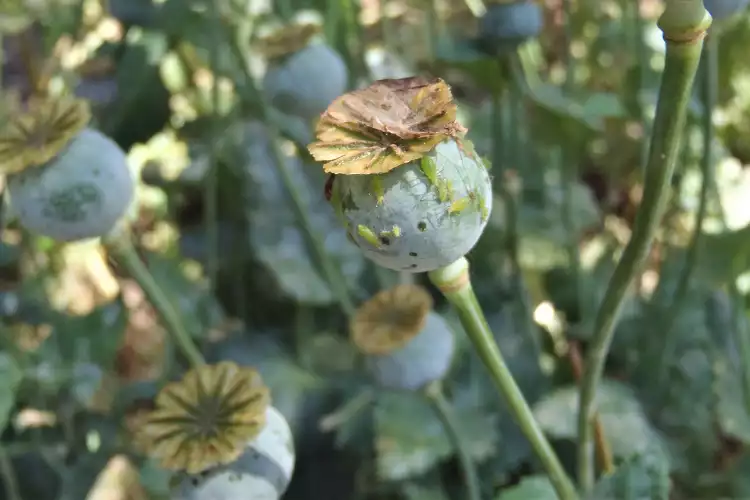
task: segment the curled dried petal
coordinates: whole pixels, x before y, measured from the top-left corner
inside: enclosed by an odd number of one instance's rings
[[[456,120],[456,108],[449,86],[440,78],[430,80],[420,77],[379,80],[367,88],[350,92],[336,99],[323,114],[316,128],[317,141],[307,147],[316,161],[323,162],[325,172],[339,174],[369,174],[384,173],[424,156],[444,140],[461,135],[466,131]]]

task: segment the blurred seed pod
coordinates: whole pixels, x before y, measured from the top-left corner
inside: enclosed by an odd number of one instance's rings
[[[500,53],[512,50],[528,39],[537,36],[543,27],[543,20],[542,9],[539,4],[531,0],[520,0],[522,1],[489,4],[486,14],[480,19],[479,30],[479,45],[489,53]]]
[[[322,41],[319,36],[320,28],[317,24],[297,22],[278,27],[268,35],[261,38],[261,50],[268,60],[268,68],[263,80],[263,89],[267,98],[275,108],[286,114],[299,117],[307,121],[316,119],[332,101],[346,90],[348,81],[348,70],[340,54]]]
[[[189,371],[180,381],[169,384],[162,389],[156,399],[156,409],[148,416],[136,437],[138,446],[150,456],[159,460],[163,468],[190,474],[198,474],[232,462],[242,455],[248,443],[258,437],[266,423],[266,411],[270,402],[270,394],[257,371],[231,362],[221,362],[214,365],[205,365]]]
[[[60,241],[71,241],[104,236],[111,231],[127,213],[135,194],[135,184],[124,152],[115,142],[98,131],[87,127],[90,115],[88,106],[84,100],[63,97],[32,101],[27,110],[21,110],[10,118],[0,132],[0,172],[6,174],[11,205],[20,221],[27,229]]]
[[[348,93],[335,101],[321,118],[316,130],[318,141],[307,146],[314,158],[323,163],[324,171],[336,174],[331,187],[330,200],[345,225],[352,240],[369,259],[386,268],[416,272],[427,272],[452,263],[472,249],[486,226],[492,207],[491,180],[484,162],[476,153],[471,142],[460,137],[465,130],[455,119],[456,107],[448,86],[440,79],[407,78],[396,80],[382,80],[365,89]]]
[[[730,18],[744,10],[745,10],[750,2],[750,0],[704,0],[704,7],[711,15],[714,22],[719,22]]]
[[[455,341],[453,333],[445,320],[438,314],[432,311],[432,299],[426,289],[416,285],[400,285],[391,289],[382,291],[360,306],[352,322],[350,330],[352,340],[359,350],[366,355],[366,364],[375,381],[381,386],[390,389],[417,391],[432,382],[442,379],[449,370],[455,349]]]
[[[197,475],[180,474],[175,478],[172,489],[172,500],[279,500],[287,489],[293,475],[295,460],[295,453],[292,433],[284,417],[274,408],[269,406],[266,410],[264,427],[258,436],[247,444],[242,454],[234,462],[214,468]]]

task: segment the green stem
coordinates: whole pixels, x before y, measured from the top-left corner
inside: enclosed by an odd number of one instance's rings
[[[104,240],[105,247],[117,261],[139,285],[150,302],[161,318],[162,322],[185,357],[194,368],[205,364],[203,357],[184,326],[179,315],[156,281],[141,260],[130,239],[130,235],[123,230],[116,233]]]
[[[9,455],[4,447],[0,446],[0,475],[2,476],[7,500],[23,500],[19,487],[15,471]]]
[[[496,343],[471,286],[468,261],[463,257],[454,263],[429,273],[429,278],[457,310],[462,324],[475,349],[488,371],[519,427],[528,440],[547,473],[552,484],[561,500],[575,500],[579,498],[575,488],[541,429],[535,420],[533,413],[511,373],[503,356]]]
[[[355,396],[349,400],[333,412],[323,417],[318,424],[319,429],[323,432],[329,432],[336,429],[353,418],[362,411],[374,403],[376,398],[375,392],[370,388],[365,388]]]
[[[241,68],[244,76],[244,86],[247,92],[244,96],[248,101],[259,106],[260,118],[266,127],[270,141],[270,146],[275,165],[291,200],[300,226],[307,237],[308,241],[322,271],[324,277],[342,309],[347,316],[352,316],[356,309],[350,295],[342,272],[330,257],[322,241],[318,236],[312,224],[307,207],[303,200],[301,192],[288,169],[287,164],[278,142],[279,133],[267,102],[261,98],[252,75],[247,65],[238,40],[235,36],[230,44],[230,48]]]
[[[715,34],[713,32],[707,37],[703,53],[703,64],[701,68],[701,95],[704,109],[702,118],[703,140],[703,148],[701,162],[702,183],[699,195],[699,204],[696,216],[695,226],[691,235],[684,264],[681,270],[674,292],[671,306],[667,312],[663,346],[658,358],[661,372],[658,378],[659,384],[663,384],[676,342],[674,327],[687,298],[691,279],[698,262],[700,248],[703,235],[703,229],[707,211],[709,194],[714,181],[714,162],[713,143],[715,139],[715,130],[713,122],[713,112],[717,99],[718,73],[718,57]]]
[[[428,386],[424,392],[426,397],[443,425],[445,431],[453,445],[458,456],[464,478],[467,491],[466,500],[481,500],[481,489],[475,464],[469,453],[465,440],[461,433],[461,428],[451,404],[446,398],[441,383],[438,381]]]
[[[587,493],[594,487],[593,426],[596,414],[595,396],[614,333],[614,329],[628,289],[645,261],[659,225],[668,198],[671,181],[685,124],[688,103],[699,61],[705,33],[711,22],[701,0],[668,0],[659,22],[666,44],[666,60],[659,92],[647,165],[645,171],[646,176],[642,201],[635,220],[632,235],[609,282],[595,319],[592,337],[588,348],[579,404],[578,433],[578,475],[581,488]]]
[[[218,271],[219,234],[217,221],[218,217],[218,148],[222,131],[220,116],[219,64],[221,47],[221,20],[218,8],[214,8],[210,18],[212,22],[209,58],[209,63],[213,77],[211,92],[211,107],[213,122],[212,138],[210,146],[210,166],[207,173],[204,188],[204,223],[207,239],[207,249],[206,272],[210,292],[215,290]]]

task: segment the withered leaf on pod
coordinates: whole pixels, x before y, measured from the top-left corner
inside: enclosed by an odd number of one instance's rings
[[[291,23],[286,25],[278,26],[263,36],[259,36],[258,45],[261,52],[267,59],[272,60],[279,59],[294,53],[306,47],[315,36],[319,35],[322,31],[321,26],[313,23]]]
[[[456,121],[456,108],[449,86],[440,78],[428,80],[421,77],[379,80],[366,88],[350,92],[337,98],[323,114],[316,128],[317,141],[307,146],[315,160],[323,163],[324,171],[337,174],[373,174],[384,173],[423,156],[447,138],[459,136],[467,131]]]

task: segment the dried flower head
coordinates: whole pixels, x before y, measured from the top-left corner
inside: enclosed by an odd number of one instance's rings
[[[322,27],[318,24],[310,22],[299,22],[297,23],[292,23],[270,29],[268,33],[259,37],[259,48],[261,52],[267,59],[271,60],[278,59],[297,52],[307,46],[313,39],[322,32]]]
[[[352,91],[337,98],[323,114],[316,128],[317,141],[307,147],[316,161],[323,162],[325,172],[339,174],[371,174],[384,173],[422,157],[446,139],[462,134],[466,131],[456,120],[456,107],[449,86],[440,78],[430,80],[420,77],[378,80],[365,89]]]
[[[231,362],[221,362],[215,365],[209,365],[196,368],[187,373],[181,381],[170,384],[163,388],[156,399],[156,409],[149,415],[137,438],[153,457],[159,459],[164,468],[194,474],[231,462],[241,455],[247,444],[258,435],[265,425],[266,410],[270,402],[269,391],[256,370],[239,366]]]
[[[0,130],[0,173],[11,174],[20,172],[28,168],[40,166],[48,162],[58,155],[79,132],[85,128],[91,118],[89,104],[84,100],[72,97],[59,97],[31,99],[26,109],[10,117]]]
[[[380,292],[359,307],[351,323],[350,331],[352,340],[360,351],[369,355],[382,355],[387,354],[405,345],[424,328],[427,316],[432,308],[433,302],[431,297],[427,290],[421,286],[404,284]]]

